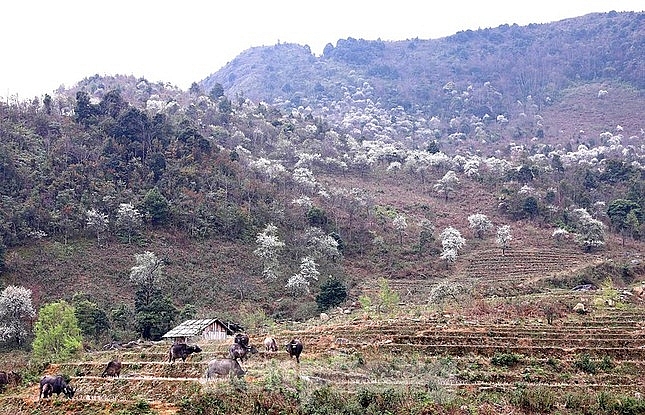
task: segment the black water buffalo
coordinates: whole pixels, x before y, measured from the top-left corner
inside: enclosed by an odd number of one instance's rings
[[[168,355],[168,361],[172,363],[177,359],[182,359],[185,363],[186,358],[193,353],[198,353],[203,350],[197,345],[187,345],[183,343],[176,343],[171,346]]]
[[[234,343],[239,344],[243,346],[248,348],[249,346],[249,337],[247,334],[241,333],[237,333],[234,339]]]
[[[257,348],[253,346],[244,346],[238,343],[235,343],[230,346],[229,351],[229,358],[234,359],[239,359],[241,361],[247,360],[250,355],[258,352]]]
[[[299,362],[300,364],[299,358],[301,354],[303,349],[303,345],[299,339],[292,339],[290,342],[285,345],[286,349],[289,354],[291,358],[295,356],[298,364]]]
[[[110,376],[113,377],[120,377],[120,373],[122,365],[121,361],[111,360],[107,365],[101,376],[102,377]]]
[[[0,371],[0,391],[2,391],[6,385],[8,385],[9,382],[8,375],[6,372],[2,371]]]
[[[208,364],[208,368],[206,372],[206,379],[209,380],[212,378],[222,376],[228,376],[232,373],[238,377],[242,377],[245,373],[236,359],[225,358],[223,359],[219,359],[211,360]]]
[[[43,398],[47,398],[52,396],[53,392],[53,387],[51,384],[47,383],[43,385],[42,384],[42,388],[40,392]]]
[[[75,392],[73,387],[67,384],[67,383],[61,375],[55,376],[44,376],[40,381],[39,395],[39,399],[51,397],[54,393],[58,396],[62,393],[70,400],[73,396]]]
[[[18,386],[21,382],[22,380],[22,376],[18,373],[14,371],[10,371],[7,373],[9,385],[10,384],[14,386]]]
[[[16,386],[22,381],[21,375],[13,371],[6,372],[4,371],[0,371],[0,391],[4,390],[4,387],[8,385]]]
[[[263,343],[267,352],[272,351],[270,352],[274,352],[278,350],[277,343],[275,339],[271,337],[266,337]]]

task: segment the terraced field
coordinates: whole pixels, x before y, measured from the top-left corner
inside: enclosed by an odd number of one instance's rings
[[[621,309],[597,306],[588,314],[569,313],[549,325],[540,318],[473,318],[455,313],[443,314],[413,309],[407,317],[387,318],[358,311],[351,315],[333,315],[331,321],[277,326],[273,333],[282,344],[291,337],[299,337],[305,345],[301,365],[291,360],[285,351],[271,352],[261,351],[244,363],[246,384],[261,387],[272,382],[277,373],[286,384],[301,384],[305,389],[331,385],[350,394],[361,388],[397,388],[440,391],[448,396],[466,399],[492,393],[512,393],[520,388],[538,388],[560,394],[619,393],[630,396],[643,396],[645,390],[645,309],[640,303]],[[80,361],[47,367],[46,373],[66,373],[78,391],[73,400],[38,401],[36,384],[0,396],[0,405],[15,414],[42,413],[54,409],[60,413],[83,411],[110,413],[124,407],[132,408],[144,401],[147,409],[160,414],[180,413],[179,403],[210,390],[230,386],[228,380],[205,382],[204,373],[209,359],[226,356],[229,342],[200,343],[204,352],[191,356],[187,362],[167,363],[167,344],[141,344],[133,348],[84,354]],[[117,357],[124,363],[120,378],[100,378],[106,362]],[[596,293],[569,294],[567,301],[584,301],[591,305]],[[261,345],[264,335],[251,333],[251,344]]]
[[[563,248],[551,248],[549,249],[516,249],[508,250],[502,255],[499,249],[495,250],[482,250],[469,258],[464,270],[464,274],[472,279],[486,279],[494,282],[515,281],[536,278],[542,278],[564,272],[569,272],[582,266],[588,266],[596,262],[602,261],[601,257],[582,255],[579,250],[575,250]]]
[[[473,253],[465,254],[463,260],[451,270],[451,278],[441,274],[433,275],[412,275],[407,278],[388,279],[388,285],[400,295],[401,299],[407,303],[419,304],[425,302],[434,286],[449,279],[456,281],[485,296],[537,292],[540,283],[549,279],[556,279],[562,276],[571,276],[586,268],[590,268],[604,264],[607,260],[601,256],[582,253],[579,249],[562,246],[545,246],[531,249],[516,248],[508,250],[502,255],[501,249],[480,249]],[[356,289],[364,294],[376,296],[379,288],[374,281],[366,280]]]

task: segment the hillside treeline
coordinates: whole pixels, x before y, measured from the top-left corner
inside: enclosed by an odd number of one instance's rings
[[[407,112],[453,117],[467,112],[482,116],[486,113],[492,116],[511,112],[516,101],[531,96],[537,105],[542,107],[557,99],[560,91],[573,83],[612,80],[628,83],[639,89],[644,88],[643,66],[645,45],[645,14],[632,12],[593,14],[555,22],[523,26],[505,24],[498,27],[463,31],[441,39],[411,39],[399,41],[368,40],[351,38],[337,40],[336,45],[328,44],[322,56],[314,56],[308,47],[290,44],[253,48],[243,53],[223,68],[203,80],[200,84],[208,91],[216,83],[223,85],[225,92],[232,96],[237,94],[287,107],[310,106],[317,109],[342,100],[347,91],[368,82],[375,90],[374,97],[386,108],[403,107]],[[453,97],[442,93],[448,82],[453,82],[458,90],[465,90],[470,85],[489,83],[502,93],[495,98],[473,95],[467,103],[450,101]]]
[[[26,102],[9,101],[0,104],[0,226],[4,285],[30,285],[40,302],[73,297],[78,277],[115,288],[122,297],[133,295],[126,279],[135,255],[156,246],[172,282],[159,293],[178,306],[193,305],[204,315],[237,308],[237,301],[250,303],[276,318],[305,318],[317,312],[314,300],[324,282],[338,278],[352,286],[369,277],[405,278],[414,275],[445,275],[462,254],[483,245],[460,242],[449,256],[442,235],[454,235],[456,240],[491,238],[493,226],[506,225],[507,236],[529,224],[558,239],[574,233],[582,251],[604,249],[606,232],[617,232],[623,238],[642,239],[645,207],[645,151],[642,145],[642,93],[624,82],[640,69],[630,64],[645,48],[630,48],[622,54],[612,49],[575,70],[570,66],[579,56],[571,44],[565,65],[556,64],[563,54],[560,43],[527,35],[534,32],[544,37],[552,27],[565,28],[584,45],[593,45],[608,33],[639,46],[641,13],[600,15],[526,28],[512,26],[463,33],[435,42],[370,42],[349,40],[326,50],[322,63],[286,59],[274,63],[267,83],[291,94],[281,105],[248,98],[224,82],[194,83],[188,91],[130,76],[91,76],[72,88]],[[281,84],[281,77],[297,61],[318,85],[315,95],[301,94],[300,78],[291,75],[289,85]],[[416,62],[396,68],[387,67],[404,43]],[[410,87],[424,89],[427,114],[402,101],[413,101]],[[529,44],[546,67],[524,64],[518,51]],[[232,67],[253,68],[255,49],[231,63]],[[491,57],[476,71],[469,59],[490,49]],[[109,305],[109,293],[87,284],[87,292]],[[528,94],[533,86],[554,88],[555,94]],[[434,79],[431,86],[417,72],[422,66]],[[273,49],[290,53],[294,45],[276,45]],[[518,66],[508,70],[498,66],[512,61]],[[328,95],[328,80],[340,94]],[[271,50],[264,50],[265,62],[271,62]],[[294,281],[301,283],[299,295],[292,289]],[[274,244],[257,252],[264,240]],[[484,227],[472,229],[471,217]],[[547,60],[550,43],[555,61]],[[328,64],[324,77],[315,72]],[[383,89],[396,96],[383,99]],[[597,22],[583,30],[581,22]],[[506,52],[505,60],[491,58]],[[442,64],[430,64],[429,55]]]

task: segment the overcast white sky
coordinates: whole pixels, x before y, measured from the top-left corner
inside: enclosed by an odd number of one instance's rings
[[[529,1],[487,0],[449,0],[438,3],[426,0],[365,1],[361,0],[326,0],[321,2],[283,0],[181,0],[177,1],[113,0],[16,0],[3,2],[0,6],[0,98],[17,94],[20,100],[50,93],[61,85],[69,87],[88,76],[121,74],[141,76],[153,82],[162,81],[187,89],[192,82],[202,80],[250,47],[290,42],[309,46],[314,54],[320,55],[325,45],[349,37],[360,39],[402,40],[411,38],[432,39],[451,35],[461,30],[495,27],[505,23],[522,25],[555,21],[594,12],[621,11],[644,11],[644,0],[551,0]]]

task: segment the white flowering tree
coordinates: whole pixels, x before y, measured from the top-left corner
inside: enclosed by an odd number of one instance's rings
[[[309,228],[305,231],[306,245],[307,252],[314,258],[322,258],[333,261],[341,257],[341,254],[338,248],[339,246],[338,241],[330,235],[325,234],[323,230],[315,226]]]
[[[465,161],[463,168],[465,175],[471,178],[475,178],[479,177],[479,170],[481,162],[482,161],[478,158],[472,157]]]
[[[504,255],[505,251],[508,247],[512,239],[512,235],[510,225],[503,225],[497,228],[496,243],[501,247],[502,251],[502,255]]]
[[[285,287],[292,291],[294,295],[298,294],[309,293],[310,281],[313,280],[317,281],[321,272],[318,271],[318,266],[313,257],[308,256],[303,258],[302,258],[299,272],[289,278]]]
[[[278,229],[274,224],[270,223],[256,236],[257,247],[253,253],[263,261],[263,270],[262,274],[265,279],[269,280],[273,280],[277,278],[277,270],[279,266],[279,255],[286,244],[282,241],[281,241],[277,233]]]
[[[604,246],[605,232],[605,226],[601,221],[594,218],[585,210],[587,209],[580,208],[573,211],[575,217],[577,217],[575,241],[587,252],[589,252],[598,247]]]
[[[433,187],[435,191],[439,194],[444,196],[446,201],[448,200],[449,196],[453,194],[456,190],[460,182],[459,179],[454,171],[450,170],[440,179],[435,183]]]
[[[451,299],[455,302],[459,301],[460,296],[468,292],[468,289],[462,284],[455,281],[445,281],[447,282],[442,282],[433,287],[430,292],[428,298],[428,302],[440,306],[446,301]]]
[[[294,169],[292,176],[293,181],[304,189],[310,191],[314,191],[317,185],[317,182],[313,173],[309,168],[299,167]]]
[[[170,298],[163,295],[161,288],[163,280],[164,261],[151,252],[147,251],[142,254],[135,255],[136,265],[131,268],[130,275],[130,281],[136,286],[135,299],[135,321],[136,327],[143,339],[158,339],[171,328],[178,313]]]
[[[402,245],[403,234],[404,234],[408,226],[407,221],[405,215],[399,214],[397,214],[393,219],[393,226],[394,228],[397,232],[399,239],[399,244]]]
[[[97,238],[97,242],[100,246],[101,240],[101,234],[108,229],[109,223],[108,215],[104,213],[100,212],[93,208],[86,211],[86,219],[87,217],[86,225],[88,229],[94,232]]]
[[[117,213],[116,222],[117,228],[127,236],[128,243],[132,242],[132,236],[138,232],[142,225],[142,214],[131,204],[123,203],[119,205]]]
[[[454,263],[457,257],[458,251],[465,245],[466,241],[462,236],[459,230],[453,227],[448,227],[441,232],[440,237],[443,250],[442,249],[441,259],[445,260],[448,263]]]
[[[157,257],[153,252],[146,251],[142,254],[135,254],[136,265],[131,268],[130,275],[130,281],[136,285],[142,292],[145,304],[146,303],[150,302],[154,292],[158,289],[163,273],[164,264],[162,260]]]
[[[493,225],[489,218],[485,215],[480,213],[479,213],[468,216],[468,220],[470,228],[472,229],[476,237],[483,240],[484,235],[493,228]]]
[[[31,290],[20,286],[9,286],[4,289],[0,295],[0,341],[7,342],[12,341],[19,344],[26,339],[30,330],[30,321],[35,317],[35,313],[32,303],[32,294]]]

